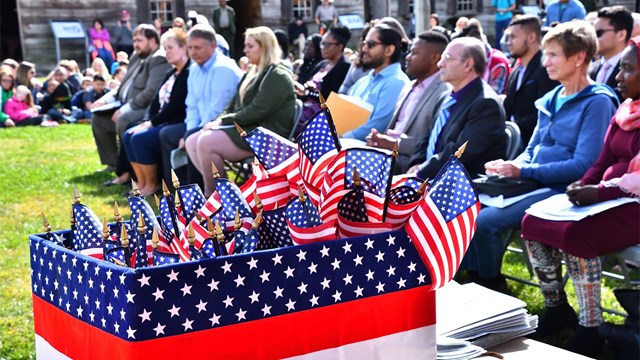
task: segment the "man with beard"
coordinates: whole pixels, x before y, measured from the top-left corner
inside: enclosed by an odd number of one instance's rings
[[[520,129],[522,141],[522,150],[528,143],[537,122],[537,111],[534,102],[560,83],[551,80],[541,62],[542,52],[540,48],[541,36],[541,26],[539,18],[534,15],[524,15],[514,19],[509,26],[510,33],[508,45],[511,56],[517,60],[517,65],[510,74],[507,86],[506,97],[503,104],[506,112],[507,119],[516,123]]]
[[[133,31],[134,54],[130,61],[129,68],[119,88],[102,97],[93,104],[92,109],[120,100],[121,107],[114,112],[110,111],[94,112],[92,120],[92,129],[101,162],[107,166],[106,171],[116,171],[119,176],[104,185],[121,185],[130,182],[130,174],[127,168],[128,162],[123,150],[119,160],[118,149],[118,140],[126,129],[140,122],[143,117],[148,106],[155,95],[162,81],[165,74],[170,68],[160,47],[159,37],[153,26],[148,24],[141,24]]]
[[[385,130],[392,116],[398,99],[404,86],[408,84],[409,80],[402,70],[399,62],[401,58],[402,46],[402,38],[400,33],[386,24],[378,24],[369,31],[362,46],[363,60],[364,65],[372,69],[369,74],[358,80],[349,91],[349,95],[357,97],[372,105],[373,111],[365,124],[351,131],[344,133],[342,137],[364,141],[373,128],[381,132]]]
[[[410,51],[406,57],[407,73],[415,79],[404,88],[394,114],[387,128],[385,133],[380,133],[374,127],[366,138],[368,146],[392,150],[398,142],[398,155],[396,159],[394,172],[401,175],[407,171],[410,158],[423,136],[432,126],[434,113],[439,107],[443,100],[450,92],[450,84],[441,80],[438,65],[442,54],[448,43],[446,36],[436,31],[427,31],[420,34],[414,39]]]
[[[460,160],[470,174],[474,176],[484,172],[484,164],[494,157],[503,158],[506,150],[505,113],[498,95],[481,77],[485,67],[485,46],[480,40],[470,37],[459,37],[450,42],[443,53],[438,65],[441,79],[452,85],[452,93],[443,100],[430,131],[426,132],[425,136],[415,151],[410,163],[409,175],[414,175],[424,179],[433,179],[452,154],[468,141],[464,155]]]

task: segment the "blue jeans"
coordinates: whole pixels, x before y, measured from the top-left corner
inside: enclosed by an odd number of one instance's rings
[[[495,32],[496,36],[495,40],[495,44],[494,48],[500,50],[502,50],[500,45],[500,41],[504,32],[505,29],[507,29],[512,19],[508,19],[504,20],[500,20],[500,21],[496,20],[495,25]]]
[[[560,192],[554,190],[550,190],[543,193],[528,197],[505,208],[485,207],[481,209],[476,222],[477,226],[476,232],[471,242],[468,250],[462,262],[460,270],[476,270],[481,278],[487,278],[499,276],[501,272],[502,259],[506,248],[506,244],[502,238],[503,232],[511,228],[518,228],[525,213],[525,210],[535,203],[557,194]]]

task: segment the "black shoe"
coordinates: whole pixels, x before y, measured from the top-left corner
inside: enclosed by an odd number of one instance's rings
[[[510,291],[507,284],[505,277],[501,275],[497,276],[488,278],[477,277],[474,281],[478,284],[485,287],[495,291],[503,293],[509,295],[511,295]]]
[[[545,313],[541,316],[535,333],[530,338],[537,340],[545,339],[562,331],[567,328],[575,328],[578,322],[578,319],[574,310],[569,304],[565,302],[561,305],[553,307],[547,307]]]
[[[586,327],[578,325],[574,333],[566,345],[566,349],[572,352],[577,353],[592,358],[599,358],[604,345],[604,341],[599,335],[597,327]]]

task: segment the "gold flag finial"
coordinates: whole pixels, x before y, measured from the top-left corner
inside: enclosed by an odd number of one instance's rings
[[[355,186],[360,186],[361,184],[361,182],[359,174],[355,166],[353,169],[353,181]]]
[[[463,154],[465,150],[468,143],[468,141],[467,141],[461,145],[459,149],[455,152],[455,156],[459,159]]]
[[[188,234],[187,232],[188,241],[190,245],[194,245],[195,241],[195,232],[191,223],[189,223],[188,226]]]
[[[326,101],[325,100],[321,92],[319,90],[318,92],[319,98],[322,110],[323,109],[327,109]]]
[[[144,235],[146,231],[146,225],[142,213],[140,213],[138,217],[138,230],[140,234],[144,237]]]
[[[219,222],[216,219],[215,224],[215,231],[217,239],[220,245],[225,243],[225,237],[220,226]]]
[[[427,178],[420,186],[418,190],[417,189],[417,194],[420,195],[424,194],[428,186],[428,183],[429,179]]]
[[[240,229],[242,224],[241,223],[240,219],[239,208],[236,208],[235,216],[234,221],[234,228],[236,231]]]
[[[170,193],[167,185],[164,179],[162,179],[162,187],[163,195],[166,197],[170,196]]]
[[[109,259],[115,264],[119,266],[126,267],[128,266],[123,262],[117,259],[112,257],[112,258]]]
[[[303,191],[301,186],[299,184],[298,188],[298,192],[299,200],[301,203],[305,203],[306,202],[306,198]]]
[[[51,232],[51,228],[47,218],[46,217],[44,213],[41,213],[42,217],[43,228],[45,232],[45,233],[49,234]]]
[[[178,192],[176,189],[174,200],[174,203],[176,207],[181,206],[181,204]]]
[[[217,168],[213,162],[211,163],[212,169],[212,174],[214,179],[219,178],[221,177]]]
[[[155,250],[157,250],[159,246],[159,238],[158,231],[156,227],[153,228],[152,237],[152,248]]]
[[[74,211],[73,206],[71,206],[70,216],[69,220],[72,227],[76,225],[76,221]]]
[[[195,210],[193,210],[194,217],[196,218],[198,222],[201,222],[203,219],[202,215],[201,215]]]
[[[140,194],[140,192],[136,182],[132,179],[131,178],[132,194],[135,196],[139,196]]]
[[[103,219],[103,227],[102,232],[103,240],[108,240],[109,238],[109,229],[107,223],[107,219],[105,216]]]
[[[116,222],[120,222],[122,219],[121,214],[120,214],[118,205],[116,201],[114,201],[114,214],[115,220]]]
[[[213,239],[215,236],[215,229],[212,221],[211,218],[207,217],[207,229],[209,236],[209,237]]]
[[[154,196],[155,202],[158,209],[160,208],[160,199],[156,194],[152,195]]]
[[[128,232],[127,231],[125,224],[122,224],[121,233],[121,243],[123,247],[128,248],[129,244]]]
[[[81,195],[76,186],[74,186],[73,191],[73,198],[74,196],[73,203],[75,204],[79,204],[81,201]]]
[[[263,205],[260,198],[259,197],[256,191],[254,191],[253,196],[254,194],[254,199],[256,208],[260,210],[263,209]]]
[[[243,130],[241,126],[235,122],[234,123],[235,127],[238,132],[239,133],[242,138],[243,136],[243,138],[247,136],[247,133]]]
[[[179,188],[180,186],[180,182],[174,170],[172,168],[171,171],[171,176],[173,185],[175,189]]]
[[[252,224],[252,228],[256,230],[262,221],[263,210],[261,209],[258,213]]]
[[[397,139],[394,143],[392,151],[392,156],[395,158],[399,157],[398,156],[398,141]]]

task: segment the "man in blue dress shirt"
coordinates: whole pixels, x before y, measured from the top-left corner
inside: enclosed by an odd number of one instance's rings
[[[365,141],[365,137],[375,128],[379,132],[384,132],[393,114],[398,99],[405,85],[409,83],[407,75],[403,72],[399,63],[402,55],[402,50],[401,36],[397,31],[385,24],[378,24],[369,31],[362,47],[364,65],[372,69],[368,74],[356,82],[350,90],[349,95],[357,97],[372,105],[373,110],[367,122],[359,127],[342,135],[343,138],[350,138]]]

